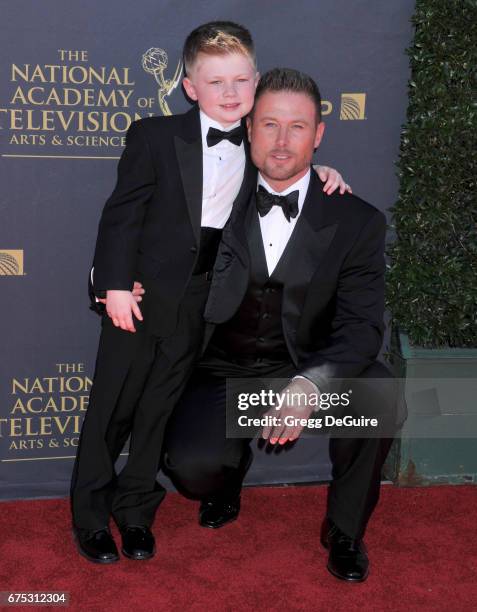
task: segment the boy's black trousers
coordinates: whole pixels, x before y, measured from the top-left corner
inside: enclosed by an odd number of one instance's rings
[[[132,333],[115,327],[107,314],[103,314],[102,329],[89,405],[83,425],[71,483],[71,504],[74,528],[97,530],[106,527],[112,514],[118,526],[131,525],[151,526],[157,509],[165,495],[165,489],[155,480],[159,467],[165,426],[170,413],[183,391],[201,348],[204,328],[203,313],[210,285],[205,273],[192,277],[178,311],[177,324],[173,332],[166,337],[156,334],[152,323],[160,318],[160,307],[146,279],[141,279],[146,291],[140,306],[144,321],[135,320],[136,333]],[[118,475],[115,471],[115,463],[127,440],[131,434],[128,462]]]

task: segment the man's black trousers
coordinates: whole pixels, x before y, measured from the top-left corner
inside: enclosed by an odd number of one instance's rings
[[[265,371],[249,368],[235,368],[231,363],[229,373],[223,362],[207,369],[198,369],[190,380],[185,392],[169,421],[164,442],[164,469],[181,492],[200,499],[226,499],[238,495],[251,459],[250,438],[226,437],[226,375],[246,377],[263,376]],[[332,465],[332,480],[329,487],[327,514],[350,537],[362,537],[369,519],[379,499],[381,471],[392,441],[393,424],[395,420],[397,386],[391,374],[383,364],[375,362],[360,375],[361,397],[352,402],[354,414],[380,420],[386,437],[329,437],[329,452]],[[287,379],[297,373],[292,366],[286,364],[276,368],[270,368],[266,375]],[[323,410],[317,414],[323,417]]]

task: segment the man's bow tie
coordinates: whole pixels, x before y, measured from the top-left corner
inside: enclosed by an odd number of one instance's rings
[[[299,209],[298,208],[299,190],[293,191],[285,196],[275,195],[270,193],[260,184],[256,196],[256,203],[259,214],[262,217],[268,214],[268,213],[274,205],[279,206],[282,208],[285,217],[289,223],[291,218],[295,218],[298,214]]]
[[[235,145],[240,146],[243,140],[244,132],[242,125],[241,125],[228,132],[219,130],[215,128],[210,127],[207,134],[207,143],[208,147],[213,147],[224,139],[228,140]]]

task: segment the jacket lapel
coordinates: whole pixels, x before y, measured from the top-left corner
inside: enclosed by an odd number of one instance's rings
[[[293,360],[297,364],[296,343],[296,333],[312,278],[319,270],[320,264],[331,244],[337,229],[337,223],[328,219],[325,214],[324,197],[320,182],[312,169],[309,187],[302,211],[296,225],[277,270],[284,282],[284,288],[282,312],[282,322],[286,343]]]
[[[256,184],[256,171],[251,164],[247,161],[244,179],[239,195],[235,201],[231,216],[223,231],[215,264],[211,286],[205,310],[204,317],[206,321],[217,324],[223,323],[233,316],[240,304],[247,289],[250,271],[250,262],[247,238],[247,231],[255,209],[253,191]]]
[[[185,197],[193,230],[198,246],[200,242],[201,217],[202,209],[203,181],[203,158],[201,132],[199,111],[196,106],[184,115],[184,129],[182,137],[175,136],[174,141]]]
[[[231,214],[229,220],[225,226],[223,232],[222,243],[229,246],[244,264],[248,265],[248,260],[247,241],[245,229],[245,220],[249,212],[252,205],[250,201],[253,194],[256,188],[257,178],[257,171],[252,162],[250,156],[250,147],[248,141],[244,140],[245,153],[246,159],[244,173],[244,177],[238,194],[234,201]],[[221,251],[219,250],[219,256]]]

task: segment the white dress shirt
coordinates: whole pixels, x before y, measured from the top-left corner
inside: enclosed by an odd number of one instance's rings
[[[261,185],[269,192],[276,195],[284,196],[294,191],[299,190],[298,206],[298,215],[288,221],[285,216],[281,207],[277,206],[273,206],[267,215],[259,218],[262,237],[269,275],[272,274],[285,249],[295,227],[297,221],[301,213],[310,181],[310,169],[302,178],[282,192],[277,192],[273,190],[259,172],[257,188]]]
[[[245,167],[245,151],[243,142],[238,146],[225,139],[211,148],[207,144],[207,134],[210,126],[225,132],[230,131],[240,125],[240,121],[225,129],[218,123],[210,118],[200,110],[203,159],[203,192],[201,226],[222,229],[229,218],[234,200],[238,194],[243,180]]]

